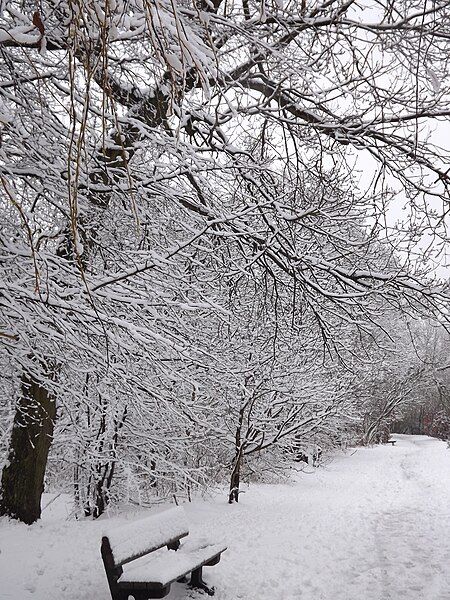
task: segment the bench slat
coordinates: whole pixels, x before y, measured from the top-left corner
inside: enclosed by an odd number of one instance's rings
[[[177,580],[181,577],[210,562],[218,562],[217,557],[227,548],[219,544],[211,544],[187,551],[182,549],[175,551],[167,551],[158,556],[140,558],[131,565],[127,566],[118,581],[119,587],[123,586],[126,587],[130,584],[139,584],[139,587],[162,588]]]
[[[180,507],[175,507],[129,524],[118,527],[104,533],[104,536],[108,537],[116,566],[123,565],[158,549],[188,535],[189,530],[184,509]]]

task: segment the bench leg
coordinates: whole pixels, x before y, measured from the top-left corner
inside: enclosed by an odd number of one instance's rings
[[[202,567],[200,567],[192,572],[191,577],[190,586],[194,588],[198,588],[203,590],[209,595],[214,595],[215,591],[214,587],[208,587],[206,583],[202,580]]]

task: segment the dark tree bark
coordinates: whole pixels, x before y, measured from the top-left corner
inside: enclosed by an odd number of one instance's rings
[[[230,485],[228,499],[228,503],[239,502],[240,473],[244,451],[244,446],[241,441],[243,421],[247,404],[244,404],[241,408],[239,414],[239,418],[236,430],[235,439],[235,446],[236,454],[233,463],[233,467],[230,479]]]
[[[55,400],[51,393],[32,374],[24,373],[22,377],[22,391],[15,414],[7,463],[3,469],[0,504],[0,515],[7,515],[29,524],[39,519],[41,514],[41,496],[43,491],[45,470],[50,446],[52,441],[56,408]]]
[[[240,451],[236,458],[230,480],[230,488],[229,492],[228,503],[231,504],[239,501],[240,476],[240,471],[242,459],[242,454]]]
[[[93,465],[93,469],[87,487],[87,496],[84,505],[84,515],[93,517],[94,519],[100,517],[105,511],[110,503],[111,495],[111,489],[116,467],[116,461],[118,456],[117,449],[119,442],[119,433],[125,422],[127,415],[127,407],[125,406],[123,413],[120,418],[114,418],[114,434],[111,440],[104,438],[107,430],[106,419],[107,404],[103,404],[102,407],[103,414],[101,415],[99,428],[97,434],[97,438],[98,446],[96,450],[99,456],[109,455],[107,460],[99,460]]]

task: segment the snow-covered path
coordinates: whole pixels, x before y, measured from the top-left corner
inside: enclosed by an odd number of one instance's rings
[[[235,552],[241,554],[239,563],[234,562],[218,586],[218,600],[264,598],[269,588],[270,596],[287,599],[329,600],[450,599],[450,452],[443,443],[423,436],[395,436],[398,440],[395,447],[387,446],[358,450],[353,456],[338,460],[292,486],[263,486],[252,488],[234,514],[233,527],[238,532],[236,541],[231,543],[229,557],[224,555],[224,568]],[[240,590],[234,590],[226,583],[230,578],[240,582]]]
[[[205,578],[216,586],[216,600],[421,600],[450,600],[450,453],[445,443],[422,436],[397,436],[397,445],[362,449],[342,457],[310,474],[301,473],[291,485],[254,485],[242,495],[239,505],[228,506],[222,496],[213,501],[187,504],[193,534],[212,533],[215,538],[225,540],[229,547],[220,564],[209,570],[205,568]],[[74,522],[61,519],[56,508],[46,510],[47,518],[31,527],[0,520],[0,580],[2,584],[1,600],[108,600],[109,595],[98,550],[102,522]],[[206,597],[178,585],[173,588],[168,600]],[[109,520],[118,523],[135,516],[128,513]]]

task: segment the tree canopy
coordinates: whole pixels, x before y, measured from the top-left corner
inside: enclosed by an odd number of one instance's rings
[[[70,464],[79,490],[82,470],[87,488],[106,502],[122,442],[152,477],[170,480],[175,467],[188,479],[204,471],[209,439],[215,439],[217,454],[227,467],[253,443],[262,450],[268,438],[279,442],[287,422],[293,436],[311,425],[318,432],[326,417],[333,418],[348,379],[343,373],[341,384],[331,385],[330,372],[357,356],[360,339],[373,336],[381,313],[428,314],[446,305],[446,290],[425,277],[428,263],[415,261],[408,250],[425,234],[445,244],[450,175],[448,165],[450,149],[437,146],[435,131],[448,126],[450,2],[379,1],[173,0],[42,1],[12,0],[0,4],[0,136],[1,359],[6,393],[5,434],[39,424],[32,438],[43,439],[36,490],[40,490],[57,407],[62,428],[55,435],[72,435]],[[9,499],[17,493],[9,487],[28,471],[14,461],[14,441],[4,470],[2,512],[23,518]],[[387,221],[388,205],[400,195],[409,208],[410,221],[396,231]],[[363,164],[372,175],[369,182],[357,172]],[[236,439],[246,417],[247,439]],[[310,388],[314,403],[299,393]],[[145,460],[137,450],[145,438]],[[226,415],[235,417],[225,433]],[[122,460],[122,476],[132,468]],[[172,431],[176,449],[166,442]]]

